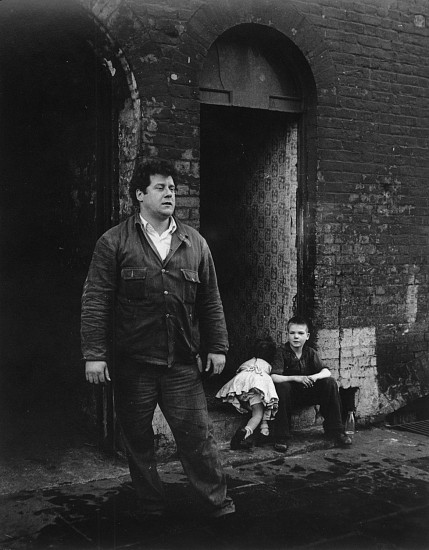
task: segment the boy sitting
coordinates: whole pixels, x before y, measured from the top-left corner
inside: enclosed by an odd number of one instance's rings
[[[321,414],[324,418],[323,427],[327,437],[334,439],[336,443],[342,446],[348,446],[352,444],[352,439],[345,434],[341,418],[341,405],[337,383],[331,376],[331,372],[326,368],[315,350],[306,344],[309,338],[308,323],[304,318],[296,316],[287,321],[288,339],[287,343],[278,348],[273,362],[271,375],[279,398],[278,412],[274,420],[274,447],[277,451],[286,452],[291,435],[290,430],[292,410],[296,407],[319,404]]]

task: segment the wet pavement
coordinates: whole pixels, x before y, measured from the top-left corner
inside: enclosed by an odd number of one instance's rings
[[[3,478],[0,517],[0,546],[1,550],[42,549],[139,549],[158,550],[189,549],[196,550],[287,549],[390,550],[429,549],[429,440],[426,436],[378,427],[359,431],[351,448],[340,449],[325,441],[319,429],[310,430],[299,434],[287,454],[281,454],[268,447],[258,448],[250,452],[229,450],[227,445],[222,446],[222,455],[229,482],[229,491],[235,502],[237,510],[235,514],[216,520],[207,519],[189,487],[179,462],[172,460],[160,465],[160,474],[164,481],[171,506],[171,517],[161,522],[142,523],[134,515],[135,499],[125,465],[102,457],[93,452],[82,457],[80,474],[68,472],[64,462],[59,477],[51,479],[39,469],[39,488],[35,474]],[[71,463],[71,468],[80,469],[77,453]]]

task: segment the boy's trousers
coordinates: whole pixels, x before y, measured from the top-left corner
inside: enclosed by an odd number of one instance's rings
[[[323,426],[324,430],[327,435],[334,435],[344,432],[341,416],[341,405],[337,382],[331,377],[317,380],[312,387],[307,388],[300,383],[294,382],[285,382],[275,383],[276,390],[279,398],[279,404],[277,413],[274,422],[274,434],[275,438],[287,438],[291,437],[291,421],[292,411],[300,407],[319,404],[320,406],[320,412],[324,419]]]

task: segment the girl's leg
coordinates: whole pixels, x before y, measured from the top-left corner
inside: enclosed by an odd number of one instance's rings
[[[249,432],[248,435],[250,435],[254,432],[261,422],[263,418],[264,412],[264,405],[260,402],[251,405],[252,415],[244,429]]]
[[[268,436],[269,434],[269,428],[267,420],[262,419],[260,426],[260,433],[264,436]]]
[[[231,449],[235,450],[240,449],[250,449],[254,443],[254,439],[250,437],[261,422],[265,409],[259,397],[255,396],[250,402],[247,401],[252,411],[252,415],[244,428],[239,428],[231,440]],[[253,400],[260,401],[255,403],[254,404]]]
[[[260,431],[261,435],[265,436],[269,436],[269,426],[268,421],[271,420],[272,416],[272,411],[264,408],[264,412],[262,420],[260,426]]]

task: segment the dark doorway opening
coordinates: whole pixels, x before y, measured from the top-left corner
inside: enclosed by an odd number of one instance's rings
[[[95,443],[96,413],[92,390],[86,386],[80,352],[79,326],[81,290],[96,238],[112,223],[113,175],[112,162],[115,124],[110,75],[94,53],[93,44],[97,37],[92,23],[75,3],[35,2],[18,3],[5,0],[0,7],[1,147],[1,390],[1,418],[2,452],[30,453],[33,446],[57,447],[74,445],[89,437]]]
[[[230,340],[230,350],[223,378],[229,378],[241,362],[249,358],[254,340],[257,336],[269,333],[278,343],[282,340],[285,320],[292,313],[297,290],[296,211],[297,177],[297,115],[254,109],[224,107],[202,104],[201,109],[201,204],[200,208],[201,230],[208,242],[214,257]]]

